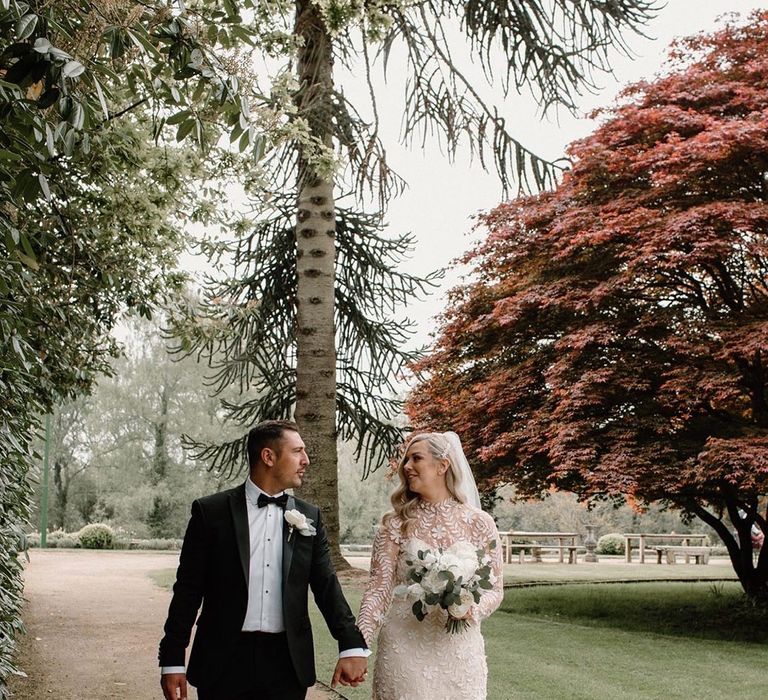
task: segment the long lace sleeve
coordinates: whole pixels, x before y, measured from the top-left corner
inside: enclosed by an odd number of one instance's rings
[[[472,526],[478,538],[478,545],[487,549],[493,541],[496,545],[490,550],[493,579],[493,589],[483,591],[481,598],[475,609],[473,616],[479,621],[489,616],[498,608],[503,599],[503,565],[501,544],[497,528],[491,516],[486,513],[480,512]]]
[[[368,646],[370,647],[378,630],[382,623],[391,601],[395,580],[400,537],[399,532],[399,520],[393,518],[386,525],[382,524],[379,528],[373,542],[370,575],[362,600],[358,620],[358,626],[364,637]]]

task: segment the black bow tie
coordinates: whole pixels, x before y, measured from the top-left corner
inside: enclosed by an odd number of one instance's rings
[[[271,503],[276,505],[282,508],[285,508],[288,499],[288,495],[285,493],[277,497],[269,496],[264,493],[260,493],[257,500],[257,505],[259,508],[264,507]]]

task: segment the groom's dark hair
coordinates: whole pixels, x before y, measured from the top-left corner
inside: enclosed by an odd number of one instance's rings
[[[285,432],[290,430],[299,433],[298,424],[288,420],[268,420],[258,423],[248,432],[247,447],[249,466],[252,468],[258,461],[261,453],[264,448],[269,448],[279,452],[276,446],[281,440]]]

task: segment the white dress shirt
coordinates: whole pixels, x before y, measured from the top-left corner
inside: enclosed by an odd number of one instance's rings
[[[248,603],[242,630],[276,633],[285,631],[283,615],[282,599],[283,509],[278,505],[271,503],[259,508],[257,502],[260,494],[265,493],[248,478],[245,485],[247,511],[249,527],[250,551],[248,593]]]
[[[278,505],[271,503],[260,508],[257,504],[259,494],[264,493],[249,477],[245,483],[246,502],[249,530],[250,556],[249,565],[248,602],[242,630],[247,632],[254,631],[276,633],[285,631],[282,601],[283,509]],[[338,658],[353,657],[367,657],[371,653],[369,649],[355,648],[341,651]],[[185,673],[185,667],[161,667],[161,674]],[[280,496],[284,492],[271,495]]]

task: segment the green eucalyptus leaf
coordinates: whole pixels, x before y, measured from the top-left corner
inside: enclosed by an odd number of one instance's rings
[[[64,138],[64,151],[65,155],[70,156],[74,153],[77,135],[76,129],[72,128],[66,133],[66,135]]]
[[[58,60],[65,60],[70,58],[69,54],[61,49],[57,48],[58,47],[51,46],[48,53],[53,57]]]
[[[128,36],[141,52],[146,54],[155,59],[159,59],[161,55],[157,49],[149,39],[144,29],[138,27],[133,31],[127,31]]]
[[[63,138],[68,125],[66,121],[60,121],[56,126],[54,130],[54,136],[56,140]]]
[[[85,72],[85,66],[78,61],[74,60],[71,60],[66,63],[62,69],[62,75],[67,78],[74,78],[79,76]]]
[[[28,237],[29,236],[23,235],[20,238],[20,242],[23,249],[27,256],[32,259],[36,261],[36,256]]]
[[[198,102],[201,100],[207,86],[207,84],[203,81],[199,81],[196,87],[192,98],[193,102]]]
[[[50,124],[45,124],[45,144],[48,149],[48,154],[53,158],[56,154],[56,146],[54,142],[53,131]]]
[[[194,114],[189,110],[182,110],[169,117],[165,122],[170,125],[174,125],[179,124],[188,120]]]
[[[17,161],[22,160],[22,156],[17,153],[11,151],[0,149],[0,160],[13,161]]]
[[[243,130],[238,123],[230,133],[230,143],[234,143],[238,138],[240,138],[243,133]]]
[[[260,161],[264,157],[265,151],[265,140],[263,136],[257,136],[254,140],[253,151],[253,155],[256,161]]]
[[[38,177],[40,183],[41,189],[46,200],[49,201],[51,200],[51,194],[48,181],[44,174],[40,173]]]
[[[226,11],[227,15],[231,16],[237,14],[237,8],[233,0],[223,0],[223,6]]]
[[[16,34],[19,40],[25,39],[29,37],[34,33],[38,20],[38,15],[29,13],[31,14],[26,14],[19,19],[16,25]]]
[[[197,120],[194,118],[182,123],[177,130],[176,139],[179,142],[183,140],[192,132],[195,127]]]
[[[51,49],[52,45],[48,39],[44,37],[40,37],[35,40],[33,48],[36,52],[44,55],[49,53]]]
[[[109,120],[109,112],[107,104],[100,84],[98,80],[94,79],[94,85],[97,95],[100,104],[104,115],[105,119]]]
[[[18,259],[28,267],[36,271],[39,270],[39,265],[34,257],[27,255],[18,250],[14,251]]]
[[[84,121],[84,111],[82,105],[78,102],[73,102],[72,108],[69,117],[68,121],[74,128],[78,130],[82,129]]]
[[[125,50],[125,41],[121,29],[117,27],[113,27],[110,31],[110,53],[113,60],[121,57]]]

